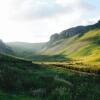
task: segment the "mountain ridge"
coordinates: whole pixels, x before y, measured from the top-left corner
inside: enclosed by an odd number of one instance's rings
[[[67,38],[73,36],[77,34],[81,35],[85,33],[86,32],[87,32],[92,29],[99,28],[100,28],[100,19],[98,22],[92,25],[82,26],[78,26],[74,27],[64,30],[59,33],[56,33],[52,35],[51,34],[50,41],[55,40],[55,41],[61,39]]]

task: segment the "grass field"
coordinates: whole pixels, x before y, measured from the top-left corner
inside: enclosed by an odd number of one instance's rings
[[[46,64],[42,62],[39,62],[42,64],[36,64],[36,62],[32,64],[30,61],[26,61],[13,58],[1,55],[0,56],[0,100],[56,100],[80,100],[100,100],[100,76],[99,74],[87,73],[77,71],[65,68],[61,66],[60,67],[54,64],[54,62],[51,63],[53,64],[48,63]]]

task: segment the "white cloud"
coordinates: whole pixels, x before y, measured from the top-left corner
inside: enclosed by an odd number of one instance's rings
[[[37,0],[17,0],[17,2],[14,2],[13,6],[12,15],[14,17],[20,19],[21,17],[21,21],[23,19],[30,19],[28,20],[32,19],[37,18],[35,19],[40,18],[38,19],[42,18],[46,18],[51,17],[57,15],[64,14],[66,14],[64,13],[69,14],[75,11],[76,10],[82,10],[86,11],[91,9],[92,7],[92,6],[80,0],[68,0],[70,1],[66,0],[41,0],[43,1],[39,0],[35,1]]]
[[[89,13],[95,9],[93,6],[81,0],[0,0],[0,38],[1,38],[5,41],[22,41],[35,42],[39,42],[44,41],[42,42],[49,40],[50,35],[56,32],[59,32],[63,30],[64,29],[74,26],[86,23],[89,23],[87,17],[84,17],[88,15],[88,13]],[[86,22],[85,21],[86,19]]]
[[[34,1],[36,0],[24,0],[23,3],[19,4],[18,2],[19,5],[13,5],[16,6],[14,10],[13,9],[12,13],[14,16],[14,17],[30,19],[33,18],[42,18],[54,16],[54,15],[67,12],[69,12],[73,9],[70,7],[70,5],[63,6],[63,5],[56,2],[56,0],[52,0],[48,1],[50,0],[46,1],[48,0],[44,0],[41,2],[40,0]]]

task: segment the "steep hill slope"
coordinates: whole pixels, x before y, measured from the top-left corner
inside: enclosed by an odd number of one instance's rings
[[[11,48],[5,44],[1,39],[0,41],[0,52],[5,53],[7,53],[12,54],[13,52],[12,48]]]
[[[98,62],[99,64],[100,60],[100,52],[99,54],[100,50],[100,20],[99,22],[93,25],[83,27],[86,28],[83,30],[86,30],[81,32],[81,29],[80,31],[76,31],[75,32],[75,27],[74,29],[72,28],[73,31],[70,32],[72,32],[71,35],[69,31],[69,29],[65,32],[62,34],[62,31],[58,36],[58,37],[62,35],[65,36],[63,37],[65,38],[57,38],[57,34],[51,36],[51,40],[46,44],[45,49],[44,47],[41,51],[41,54],[46,55],[64,55],[70,58],[83,60],[86,62]],[[78,27],[76,27],[76,29],[77,30],[77,28],[80,28]],[[56,35],[56,37],[55,39],[55,35]],[[69,35],[68,34],[70,34],[70,37]],[[69,33],[66,33],[68,32],[69,32]],[[77,33],[78,32],[80,33]]]

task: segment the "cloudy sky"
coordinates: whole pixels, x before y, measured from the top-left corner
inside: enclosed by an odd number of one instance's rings
[[[58,33],[63,30],[74,26],[81,25],[86,25],[94,23],[98,20],[100,19],[100,8],[99,3],[100,5],[100,0],[0,0],[0,39],[1,39],[6,42],[18,41],[25,42],[44,42],[49,40],[50,35],[54,33]]]

